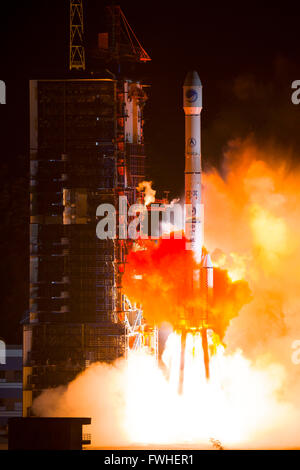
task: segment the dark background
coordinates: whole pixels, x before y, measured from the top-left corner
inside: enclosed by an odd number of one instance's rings
[[[300,148],[300,106],[291,104],[291,82],[300,78],[299,43],[300,9],[283,2],[281,6],[262,7],[255,3],[240,2],[239,6],[230,2],[221,7],[215,2],[187,1],[178,3],[149,1],[119,1],[129,23],[153,61],[143,67],[144,78],[151,86],[151,97],[147,105],[145,133],[148,159],[148,176],[158,191],[171,190],[171,197],[179,196],[183,193],[184,177],[184,115],[182,109],[182,83],[188,69],[197,69],[203,84],[202,147],[204,167],[215,166],[220,169],[224,151],[229,139],[251,135],[261,144],[271,142],[281,148],[293,149],[295,155],[293,164],[297,165]],[[62,76],[68,71],[69,21],[69,4],[68,0],[17,1],[1,2],[0,57],[0,79],[7,82],[7,104],[0,106],[0,260],[0,335],[9,343],[21,342],[21,320],[28,307],[28,247],[29,199],[28,184],[29,162],[28,149],[29,125],[28,82],[30,78]],[[105,1],[86,0],[84,5],[87,55],[95,47],[98,32],[103,31]]]

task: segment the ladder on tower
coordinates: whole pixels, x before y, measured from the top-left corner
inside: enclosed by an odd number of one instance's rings
[[[69,63],[69,70],[85,70],[85,59],[84,36],[84,31],[83,8],[83,4],[82,0],[70,0],[70,40]]]

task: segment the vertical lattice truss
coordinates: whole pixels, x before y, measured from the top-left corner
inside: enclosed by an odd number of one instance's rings
[[[82,0],[70,0],[70,44],[69,67],[70,70],[85,70],[85,50],[83,42],[84,29],[83,16],[83,7]]]

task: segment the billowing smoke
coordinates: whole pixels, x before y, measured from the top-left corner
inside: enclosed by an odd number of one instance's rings
[[[204,193],[206,212],[205,227],[207,246],[211,252],[213,261],[222,268],[228,269],[229,275],[234,279],[243,279],[247,281],[252,293],[252,301],[243,307],[241,312],[232,322],[226,336],[231,347],[241,347],[252,358],[266,351],[277,360],[284,360],[285,365],[291,365],[291,341],[300,337],[300,318],[297,314],[300,297],[299,265],[300,261],[300,168],[291,167],[289,163],[291,155],[282,152],[279,159],[279,151],[270,146],[263,150],[257,147],[251,139],[243,142],[236,141],[232,143],[226,155],[224,166],[224,179],[216,170],[205,176],[205,189]],[[279,349],[273,346],[278,345],[283,341]]]
[[[287,374],[282,394],[292,400],[299,394],[299,366],[292,359],[294,342],[300,338],[300,318],[298,314],[298,307],[300,303],[300,279],[299,274],[300,252],[300,168],[290,163],[296,159],[290,150],[283,151],[270,144],[264,148],[258,147],[252,138],[245,141],[235,141],[230,144],[224,163],[224,179],[216,170],[205,176],[206,238],[214,261],[238,278],[243,278],[248,282],[253,298],[251,302],[243,307],[240,313],[232,322],[227,332],[225,340],[231,351],[240,346],[249,358],[263,357],[266,364],[275,361],[283,364]],[[299,398],[295,403],[300,404]]]
[[[220,347],[211,364],[212,377],[209,385],[187,388],[187,393],[180,398],[153,359],[142,353],[131,355],[128,361],[120,359],[112,365],[94,364],[66,388],[45,392],[34,403],[35,412],[44,416],[91,416],[93,421],[93,444],[99,446],[131,446],[149,444],[151,448],[166,443],[176,446],[185,443],[201,447],[209,446],[209,438],[219,439],[225,447],[262,448],[299,447],[300,417],[300,393],[299,370],[293,345],[300,337],[300,318],[297,310],[300,305],[300,168],[289,165],[291,155],[270,145],[263,148],[256,145],[254,140],[231,142],[225,156],[222,177],[216,169],[204,176],[205,228],[205,244],[219,273],[226,278],[221,291],[223,298],[216,315],[222,324],[222,301],[225,321],[220,328],[220,334],[224,334],[225,350]],[[172,253],[174,245],[170,240],[170,254],[154,251],[142,259],[137,251],[132,260],[144,263],[144,288],[147,292],[147,298],[128,283],[128,289],[133,297],[144,302],[145,313],[151,321],[173,320],[185,299],[186,293],[182,284],[176,293],[174,287],[185,271],[186,257],[177,249]],[[165,353],[172,355],[176,348],[171,335],[167,341]],[[190,377],[197,377],[197,365],[193,365],[194,351],[191,350]],[[147,273],[158,276],[153,283],[147,280]],[[151,301],[147,301],[152,284],[155,288]],[[136,269],[135,264],[129,267],[127,273]],[[163,271],[155,270],[162,263]],[[236,287],[235,294],[230,290]]]

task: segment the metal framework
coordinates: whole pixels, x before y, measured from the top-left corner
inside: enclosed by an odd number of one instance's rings
[[[144,62],[151,61],[150,57],[142,46],[130,25],[129,24],[122,10],[120,8],[120,14],[121,18],[123,21],[123,25],[125,30],[133,52],[135,54],[139,61]]]
[[[99,240],[96,236],[96,208],[103,203],[117,204],[118,196],[126,195],[130,204],[136,202],[136,186],[145,179],[145,160],[143,140],[143,107],[147,98],[139,81],[126,80],[70,78],[58,80],[31,80],[30,87],[31,228],[30,233],[30,313],[24,324],[23,372],[24,376],[23,399],[23,416],[30,416],[32,412],[32,401],[42,390],[68,383],[89,364],[98,361],[111,362],[128,352],[145,346],[158,356],[157,329],[146,326],[140,309],[127,303],[126,309],[122,289],[122,278],[130,245],[124,240]],[[70,70],[85,70],[83,0],[70,0]],[[113,20],[112,46],[122,45],[119,57],[123,57],[123,42],[119,43],[120,9],[116,8]],[[140,45],[131,40],[125,51],[132,60],[147,58]],[[113,47],[107,52],[115,59]]]
[[[149,327],[143,317],[143,312],[141,308],[131,304],[130,300],[124,294],[124,321],[126,328],[126,342],[125,357],[128,357],[128,351],[135,351],[145,349],[149,352],[158,360],[158,329],[155,327]]]
[[[150,57],[142,46],[120,7],[116,5],[110,5],[106,7],[107,17],[108,33],[103,33],[106,38],[107,36],[107,43],[105,40],[99,47],[99,51],[102,57],[106,57],[110,61],[125,61],[146,62],[151,60]]]
[[[85,70],[85,50],[83,42],[84,29],[83,14],[83,4],[82,0],[70,0],[70,44],[69,67],[70,70]]]

